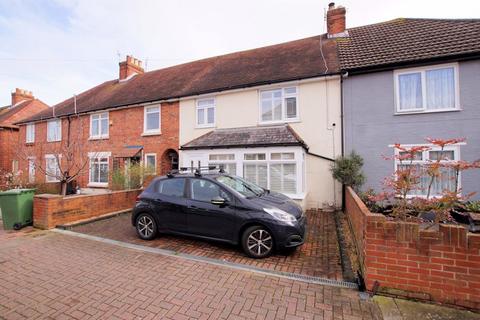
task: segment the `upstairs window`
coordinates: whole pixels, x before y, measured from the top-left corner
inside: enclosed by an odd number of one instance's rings
[[[152,106],[148,107],[144,107],[144,133],[147,134],[159,134],[160,132],[161,115],[160,110],[160,106]]]
[[[51,120],[47,122],[47,141],[50,142],[61,141],[61,136],[62,132],[61,127],[61,121],[62,120],[59,119],[55,120]]]
[[[260,104],[261,122],[274,122],[298,120],[297,95],[297,87],[289,87],[285,88],[265,91],[260,91]]]
[[[213,127],[215,123],[215,100],[216,99],[212,98],[197,100],[196,111],[197,127]]]
[[[98,138],[96,139],[104,138],[108,138],[109,134],[109,114],[110,113],[106,112],[104,113],[96,114],[92,114],[90,120],[91,118],[90,125],[90,138]]]
[[[396,109],[397,113],[446,111],[459,109],[458,84],[458,68],[456,64],[418,68],[395,72],[396,96]]]
[[[34,143],[35,139],[35,124],[31,123],[33,124],[27,124],[26,127],[26,143]]]

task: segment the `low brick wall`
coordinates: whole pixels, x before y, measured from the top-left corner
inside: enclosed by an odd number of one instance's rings
[[[348,188],[346,195],[346,213],[353,231],[358,251],[362,271],[368,291],[372,291],[376,282],[378,282],[378,292],[398,296],[402,296],[460,306],[473,309],[480,310],[480,234],[469,233],[464,227],[452,225],[439,225],[438,230],[420,230],[418,224],[386,220],[384,215],[371,213],[352,189]]]
[[[47,194],[36,195],[34,198],[33,211],[33,221],[35,227],[45,229],[55,228],[55,226],[74,222],[81,220],[99,216],[110,213],[133,208],[137,196],[142,190],[127,190],[125,191],[115,191],[103,194],[89,195],[77,195],[64,197],[59,195]]]

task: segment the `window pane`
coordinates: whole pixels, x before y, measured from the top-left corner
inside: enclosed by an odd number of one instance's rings
[[[454,151],[452,150],[448,150],[450,151],[429,151],[429,159],[433,161],[440,160],[455,160],[454,157]]]
[[[294,153],[272,153],[271,155],[271,159],[274,160],[293,160],[294,158]]]
[[[421,152],[415,152],[412,159],[408,158],[410,157],[408,152],[400,152],[399,155],[402,159],[402,161],[408,161],[412,160],[417,161],[421,161],[423,158],[423,153]]]
[[[399,92],[400,110],[417,109],[421,109],[423,104],[422,95],[421,73],[413,73],[409,74],[405,74],[399,75],[398,81],[399,83]]]
[[[276,98],[281,98],[282,96],[282,92],[281,90],[277,90],[273,92],[273,97]]]
[[[97,120],[92,120],[92,136],[98,136],[99,134],[99,121]]]
[[[183,197],[184,195],[184,191],[185,179],[179,178],[181,179],[168,179],[160,181],[156,190],[160,193],[164,195],[171,196]]]
[[[262,121],[270,121],[273,119],[273,115],[272,102],[271,100],[265,100],[267,101],[262,101]]]
[[[272,92],[262,92],[261,94],[261,98],[262,100],[267,99],[271,99],[272,97]]]
[[[226,172],[232,175],[236,175],[236,164],[234,163],[209,163],[209,165],[214,166],[218,166],[218,167],[223,169]]]
[[[209,181],[205,180],[197,179],[192,179],[191,182],[191,196],[193,200],[208,202],[217,197],[221,197],[225,199],[226,197],[225,193],[221,191],[221,188],[217,185]]]
[[[294,87],[290,87],[292,88],[285,88],[284,91],[286,95],[292,95],[296,94],[296,88]]]
[[[244,178],[249,181],[254,183],[264,188],[267,188],[267,165],[265,164],[244,164]]]
[[[233,154],[210,154],[209,156],[209,160],[235,160],[235,155]]]
[[[265,153],[257,153],[253,154],[244,154],[244,159],[247,160],[265,160],[266,158],[266,157]]]
[[[197,105],[200,106],[210,106],[214,105],[214,99],[205,99],[203,100],[198,100]]]
[[[212,124],[214,123],[214,109],[213,107],[211,108],[206,109],[208,110],[207,115],[207,123]]]
[[[291,98],[287,98],[285,99],[286,105],[286,117],[289,118],[295,118],[297,117],[296,102],[296,98],[292,97]]]
[[[273,101],[273,120],[279,121],[277,120],[282,120],[282,101],[281,99],[277,99]]]
[[[446,109],[455,107],[455,89],[454,72],[454,68],[445,68],[443,69],[439,69],[426,71],[427,109]]]
[[[108,163],[103,162],[100,164],[99,181],[97,182],[104,183],[108,183]]]
[[[153,113],[147,113],[147,130],[158,130],[159,128],[159,113],[157,112]]]
[[[101,135],[107,135],[108,133],[109,123],[108,125],[108,120],[109,119],[105,118],[101,120]]]
[[[203,109],[198,109],[197,112],[198,113],[197,116],[197,124],[199,124],[200,125],[205,123],[204,119],[205,117],[205,109],[201,108]]]
[[[296,193],[296,164],[271,164],[270,167],[270,186],[271,190],[279,192],[288,193]]]

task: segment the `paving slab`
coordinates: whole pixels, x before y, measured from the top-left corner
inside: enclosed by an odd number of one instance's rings
[[[433,304],[424,303],[402,299],[379,296],[375,296],[373,299],[381,311],[384,320],[480,320],[480,314],[472,312],[467,310],[451,308],[444,306]]]

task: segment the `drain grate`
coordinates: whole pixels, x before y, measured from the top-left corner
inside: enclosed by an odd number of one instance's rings
[[[310,283],[345,288],[358,289],[358,285],[353,282],[343,281],[324,278],[293,273],[272,270],[260,268],[243,264],[235,263],[223,260],[216,259],[188,254],[166,249],[154,248],[106,238],[84,234],[68,230],[57,229],[53,229],[55,232],[109,244],[139,251],[157,254],[173,257],[178,257],[194,261],[207,263],[215,265],[227,267],[238,270],[258,273],[269,276],[273,276]]]

